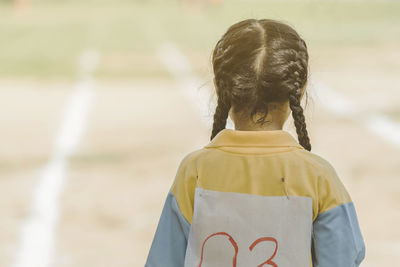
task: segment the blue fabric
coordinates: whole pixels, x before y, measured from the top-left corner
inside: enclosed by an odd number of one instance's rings
[[[159,222],[148,256],[145,267],[183,267],[185,258],[187,244],[187,240],[190,228],[190,224],[188,222],[183,216],[179,209],[177,202],[171,191],[170,191],[167,196]]]
[[[365,256],[365,246],[359,226],[355,208],[353,203],[349,202],[341,205],[319,214],[313,224],[312,252],[313,262],[313,267],[358,267]]]

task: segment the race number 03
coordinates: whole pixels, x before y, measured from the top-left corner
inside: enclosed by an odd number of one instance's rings
[[[212,234],[205,239],[202,245],[200,262],[199,263],[198,267],[201,267],[203,262],[204,253],[204,249],[205,245],[209,239],[210,239],[217,236],[224,236],[228,237],[231,244],[234,249],[235,252],[233,258],[233,267],[237,267],[237,257],[239,249],[237,243],[232,236],[225,232],[220,232]],[[256,240],[250,245],[249,250],[252,251],[259,243],[266,242],[272,242],[275,244],[275,248],[274,252],[270,258],[269,258],[264,262],[258,265],[257,267],[261,267],[267,265],[273,266],[274,267],[278,267],[278,265],[274,262],[272,260],[275,256],[277,252],[278,247],[278,243],[276,239],[272,237],[261,237]]]

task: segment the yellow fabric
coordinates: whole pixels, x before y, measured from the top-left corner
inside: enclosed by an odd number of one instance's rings
[[[269,131],[243,131],[228,129],[224,129],[217,134],[211,142],[202,148],[187,154],[181,162],[171,189],[183,215],[191,224],[193,212],[194,194],[196,187],[223,192],[233,192],[269,196],[307,196],[313,199],[313,222],[318,214],[340,205],[351,201],[350,196],[331,165],[324,159],[302,148],[291,134],[283,130]]]

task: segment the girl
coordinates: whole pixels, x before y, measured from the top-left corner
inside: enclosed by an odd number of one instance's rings
[[[278,21],[267,19],[249,19],[233,24],[217,43],[212,58],[215,85],[218,99],[210,142],[202,148],[188,154],[181,162],[173,184],[167,197],[145,267],[208,267],[233,266],[254,267],[258,266],[291,267],[358,267],[365,255],[365,246],[352,200],[333,167],[324,159],[310,152],[311,146],[300,101],[305,91],[308,75],[308,55],[306,43],[291,27]],[[291,111],[298,136],[298,142],[282,128]],[[235,129],[225,129],[228,115],[234,121]]]

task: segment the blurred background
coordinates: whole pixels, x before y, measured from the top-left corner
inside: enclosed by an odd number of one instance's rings
[[[362,266],[396,266],[400,260],[400,178],[400,1],[330,1],[204,0],[0,0],[0,267],[77,266],[81,267],[138,266],[144,265],[165,199],[182,158],[191,151],[201,148],[209,142],[215,97],[212,80],[211,53],[217,41],[231,24],[247,18],[273,18],[287,23],[296,29],[307,43],[310,56],[308,95],[306,118],[314,153],[319,154],[332,163],[353,199],[366,245],[367,254]],[[289,121],[286,129],[295,134],[293,123]]]

